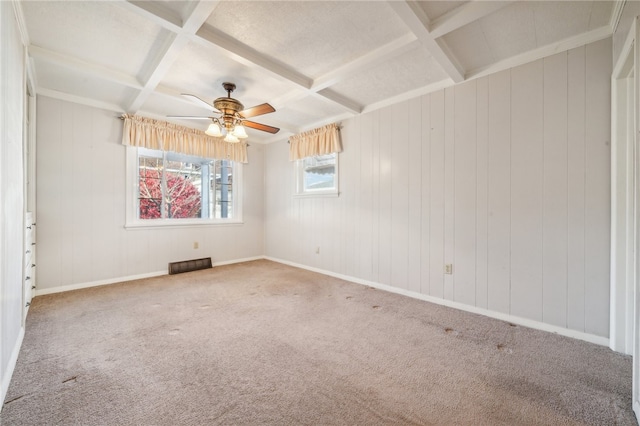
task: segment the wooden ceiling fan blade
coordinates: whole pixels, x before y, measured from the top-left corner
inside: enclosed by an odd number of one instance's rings
[[[172,115],[168,115],[167,118],[171,118],[188,119],[210,120],[214,117],[198,116],[184,116]]]
[[[245,120],[241,123],[246,127],[247,127],[266,132],[274,134],[278,132],[281,129],[274,127],[251,121]]]
[[[244,118],[249,118],[269,113],[276,111],[269,103],[264,103],[250,108],[245,109],[238,113]]]
[[[213,106],[213,105],[207,102],[195,95],[183,93],[182,96],[186,96],[187,97],[196,103],[211,110],[216,110]]]

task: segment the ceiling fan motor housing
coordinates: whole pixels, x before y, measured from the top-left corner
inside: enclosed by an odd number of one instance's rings
[[[224,122],[224,124],[227,129],[235,125],[235,122],[240,118],[238,112],[243,110],[244,108],[243,104],[237,100],[233,98],[227,97],[223,97],[215,100],[213,104],[216,109],[222,113],[222,117],[221,117]]]

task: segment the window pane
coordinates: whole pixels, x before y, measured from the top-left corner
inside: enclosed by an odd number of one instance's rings
[[[238,209],[234,209],[234,162],[226,160],[213,160],[170,152],[157,151],[139,148],[137,156],[138,174],[137,213],[139,219],[232,219]]]
[[[214,218],[233,218],[233,163],[230,161],[220,160],[215,162],[215,179],[212,179],[212,184],[214,196],[211,201],[210,206],[210,215]]]
[[[303,161],[303,169],[304,189],[312,191],[315,190],[335,188],[335,154],[329,154],[318,156],[305,158]]]
[[[162,188],[161,181],[163,169],[162,164],[162,159],[156,158],[145,157],[139,156],[139,185],[138,210],[140,219],[157,219],[162,218],[161,212],[162,206]]]
[[[165,180],[166,189],[165,192],[165,199],[167,218],[197,218],[201,217],[201,199],[202,177],[202,168],[201,164],[178,161],[166,161]]]

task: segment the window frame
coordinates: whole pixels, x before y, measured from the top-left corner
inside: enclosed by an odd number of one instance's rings
[[[173,228],[207,226],[214,226],[235,225],[243,223],[242,195],[243,191],[242,163],[233,161],[233,187],[232,196],[233,218],[175,218],[153,219],[140,219],[137,200],[139,192],[139,153],[150,156],[161,151],[137,147],[126,147],[126,207],[125,228],[130,229],[142,228],[146,229],[153,228]],[[171,153],[184,158],[197,158],[203,160],[210,160],[204,158],[183,154]]]
[[[332,188],[312,189],[306,189],[304,185],[304,173],[305,175],[304,162],[305,158],[299,159],[295,161],[294,180],[295,178],[294,187],[294,197],[336,197],[340,195],[339,186],[339,152],[330,153],[335,156],[334,186]],[[310,156],[314,158],[319,156]],[[322,154],[323,156],[329,154]]]

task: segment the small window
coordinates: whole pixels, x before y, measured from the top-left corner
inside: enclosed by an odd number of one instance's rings
[[[296,161],[296,195],[338,195],[338,168],[337,153],[332,153],[323,155],[308,157]]]
[[[127,226],[172,225],[236,222],[240,221],[239,191],[240,165],[228,160],[215,160],[141,148],[132,148],[128,155],[128,186],[131,190],[128,199]]]

